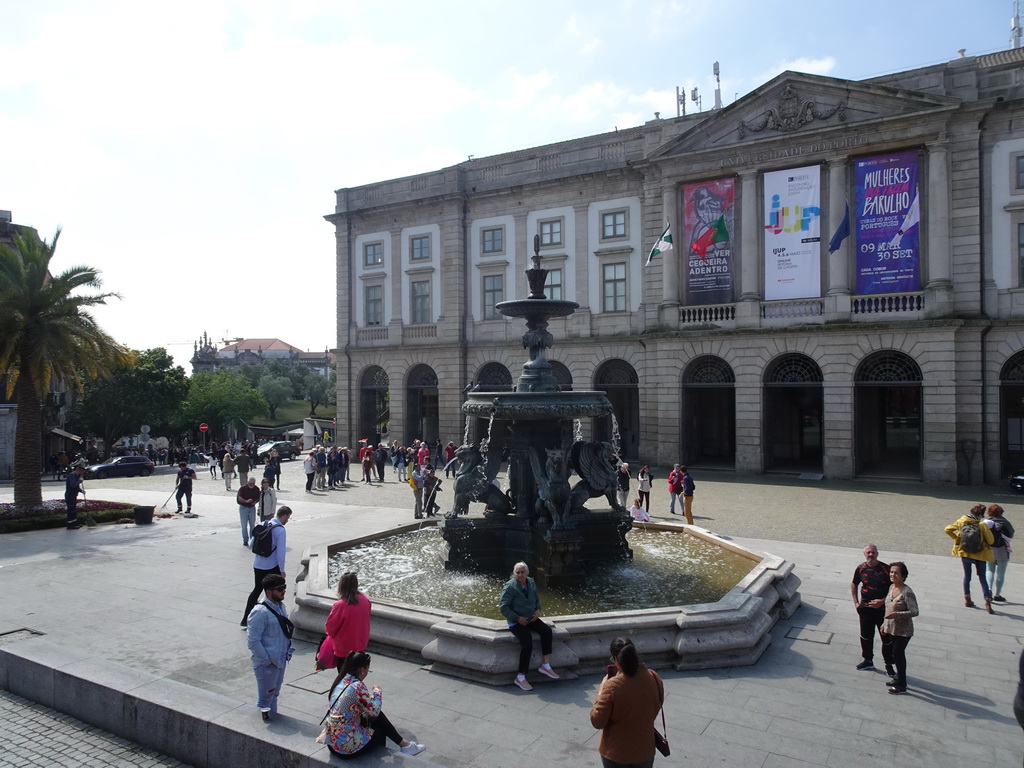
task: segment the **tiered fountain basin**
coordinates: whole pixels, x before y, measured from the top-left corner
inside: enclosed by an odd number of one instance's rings
[[[751,561],[751,571],[716,602],[581,614],[543,617],[555,630],[552,663],[565,679],[604,671],[610,642],[616,636],[630,636],[639,647],[645,663],[654,668],[684,670],[753,665],[771,642],[770,630],[779,619],[790,617],[800,605],[799,582],[792,563],[770,554],[752,552],[699,527],[674,524],[645,524],[645,530],[672,532],[697,538]],[[373,597],[370,647],[423,660],[431,671],[493,685],[507,685],[517,672],[519,645],[504,621]],[[297,610],[293,616],[299,638],[320,642],[326,618],[337,596],[329,580],[329,561],[334,552],[425,527],[420,522],[381,535],[312,547],[304,552],[296,595]],[[539,665],[539,652],[535,652],[533,667]],[[440,562],[426,567],[441,568]]]

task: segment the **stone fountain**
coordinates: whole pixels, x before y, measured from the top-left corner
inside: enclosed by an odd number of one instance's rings
[[[554,343],[547,324],[550,318],[571,316],[579,306],[576,302],[548,299],[543,292],[548,271],[540,266],[539,237],[534,238],[533,268],[525,270],[530,291],[528,298],[498,303],[496,309],[505,317],[526,319],[527,330],[521,344],[530,353],[513,392],[469,392],[463,407],[464,414],[488,420],[490,430],[478,446],[466,443],[458,449],[454,504],[440,527],[448,548],[447,569],[481,568],[509,574],[515,562],[526,561],[537,580],[551,585],[584,578],[586,563],[628,559],[632,556],[626,538],[632,520],[616,498],[617,448],[608,442],[589,442],[576,438],[574,424],[583,418],[611,417],[612,407],[602,391],[561,391],[545,353]],[[492,432],[503,429],[508,456],[508,492],[502,493],[493,483],[501,461],[488,450]],[[472,501],[484,502],[488,508],[483,518],[464,518]],[[595,511],[584,506],[591,497],[605,496],[610,509]],[[573,485],[570,480],[572,470],[580,477]]]
[[[574,302],[546,299],[543,288],[547,273],[540,265],[538,238],[534,240],[533,268],[526,270],[530,293],[526,299],[503,302],[496,307],[506,316],[526,319],[527,329],[521,341],[530,354],[513,392],[469,392],[463,409],[468,418],[485,418],[491,426],[477,445],[467,435],[458,451],[454,503],[439,525],[446,544],[445,568],[510,574],[515,561],[527,561],[534,577],[552,587],[583,578],[588,564],[633,558],[626,539],[633,522],[615,498],[615,446],[580,439],[573,425],[584,418],[611,417],[612,406],[601,391],[560,391],[545,352],[554,342],[547,328],[549,318],[570,316],[579,306]],[[792,563],[768,554],[751,552],[698,527],[673,524],[643,524],[648,530],[695,537],[751,560],[752,570],[717,602],[550,617],[554,632],[553,664],[564,678],[604,671],[610,639],[623,634],[632,637],[652,668],[696,669],[754,664],[771,641],[770,628],[800,606],[799,581]],[[423,605],[374,598],[370,646],[425,660],[433,671],[494,685],[509,685],[516,671],[519,645],[502,618],[467,615]],[[338,550],[420,528],[435,521],[419,521],[379,536],[311,547],[304,552],[296,592],[297,611],[292,616],[299,636],[315,643],[323,636],[324,621],[336,597],[327,563]],[[504,453],[491,446],[492,436],[508,438],[508,490],[502,491],[493,483]],[[587,500],[606,496],[609,508],[586,509]],[[473,501],[487,505],[482,516],[468,516]]]

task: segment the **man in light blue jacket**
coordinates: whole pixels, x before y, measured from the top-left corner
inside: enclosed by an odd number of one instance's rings
[[[272,714],[276,714],[279,693],[283,683],[286,666],[294,651],[290,643],[294,627],[288,618],[284,600],[286,593],[286,582],[283,576],[271,573],[263,578],[264,597],[249,613],[247,627],[247,640],[257,684],[257,703],[264,721],[269,721]]]

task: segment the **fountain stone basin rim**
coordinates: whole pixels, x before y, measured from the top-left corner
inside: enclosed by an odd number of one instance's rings
[[[529,421],[572,420],[606,415],[612,409],[605,393],[600,391],[565,391],[558,393],[557,401],[552,401],[551,393],[537,392],[470,392],[462,407],[464,413],[486,419],[493,414],[498,418],[520,422]]]
[[[684,670],[753,665],[771,642],[770,630],[780,618],[789,618],[800,605],[799,581],[792,563],[773,555],[753,553],[699,527],[676,524],[644,524],[648,530],[685,532],[751,559],[755,563],[750,573],[718,602],[596,614],[544,617],[554,630],[552,664],[564,679],[605,670],[610,642],[616,636],[630,636],[637,645],[646,664],[651,668]],[[429,670],[492,685],[508,685],[517,672],[520,645],[504,621],[386,600],[374,600],[371,623],[371,647],[427,661]],[[322,640],[325,620],[337,596],[328,583],[328,558],[333,551],[424,527],[420,523],[334,545],[313,546],[304,552],[296,593],[297,609],[292,617],[298,637],[314,642]],[[539,665],[540,657],[536,644],[531,669]],[[539,674],[531,673],[530,680],[545,681]]]

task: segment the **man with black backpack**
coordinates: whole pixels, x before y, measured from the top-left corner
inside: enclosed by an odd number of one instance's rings
[[[250,547],[254,553],[253,567],[255,585],[249,596],[240,626],[246,627],[249,615],[263,591],[263,578],[269,575],[274,574],[285,577],[286,532],[285,527],[292,513],[290,507],[283,506],[278,509],[274,519],[257,525],[250,539]]]

